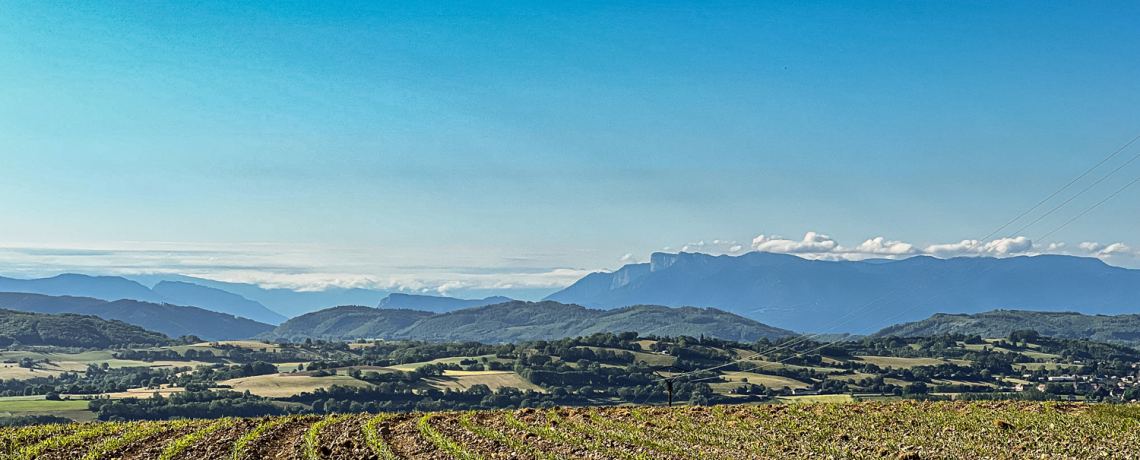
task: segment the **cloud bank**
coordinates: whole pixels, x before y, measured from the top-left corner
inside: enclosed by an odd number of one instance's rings
[[[0,245],[0,276],[36,278],[68,273],[99,275],[140,275],[173,274],[302,291],[355,288],[447,295],[469,298],[502,295],[534,300],[560,289],[599,269],[616,269],[623,265],[646,261],[649,253],[592,251],[575,246],[544,247],[431,245],[408,247],[281,243],[126,243],[51,245]],[[873,259],[900,259],[917,256],[949,257],[1007,257],[1023,255],[1056,254],[1098,258],[1111,265],[1140,269],[1140,251],[1120,242],[1038,243],[1024,237],[1003,238],[988,241],[968,240],[946,243],[913,243],[879,237],[870,238],[856,244],[845,244],[820,232],[808,232],[800,239],[761,234],[751,240],[713,239],[666,248],[665,252],[693,252],[738,255],[753,251],[789,254],[813,260],[854,261]]]
[[[0,276],[23,278],[49,277],[64,273],[119,276],[177,274],[227,282],[256,284],[264,288],[282,288],[300,291],[317,291],[354,288],[447,295],[470,295],[507,294],[523,290],[551,292],[571,284],[594,270],[559,267],[566,260],[550,248],[430,246],[420,247],[376,247],[348,245],[259,243],[106,243],[60,247],[26,245],[0,246]]]
[[[1095,242],[1085,242],[1072,246],[1061,243],[1038,244],[1025,237],[1002,238],[989,241],[965,240],[954,243],[937,243],[915,244],[878,237],[868,239],[857,245],[846,246],[824,234],[815,232],[808,232],[800,241],[773,235],[760,235],[753,239],[751,246],[752,251],[790,254],[814,260],[845,260],[854,261],[870,259],[901,259],[921,255],[943,258],[962,257],[1006,257],[1024,255],[1029,256],[1046,254],[1067,255],[1098,258],[1112,265],[1134,267],[1140,262],[1140,252],[1123,243],[1116,243],[1105,245]],[[723,251],[726,255],[732,252]]]

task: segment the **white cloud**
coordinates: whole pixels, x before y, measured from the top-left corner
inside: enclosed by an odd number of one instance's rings
[[[859,254],[894,255],[892,256],[903,255],[910,255],[920,253],[912,244],[897,241],[887,240],[882,237],[876,237],[868,240],[853,248],[853,252]]]
[[[1111,258],[1121,256],[1130,256],[1138,253],[1125,243],[1116,243],[1105,245],[1095,242],[1083,242],[1078,245],[1079,251],[1083,255],[1102,258]]]
[[[745,248],[733,240],[715,239],[710,242],[702,240],[695,243],[690,243],[682,246],[681,252],[694,252],[724,254],[738,254]],[[669,247],[664,249],[668,251]]]
[[[769,236],[761,235],[753,239],[752,247],[755,251],[794,254],[809,254],[832,253],[839,248],[838,243],[826,235],[808,231],[802,241],[795,241],[776,236]]]
[[[1086,252],[1091,253],[1098,252],[1104,247],[1098,243],[1094,242],[1082,242],[1077,246],[1082,250]]]
[[[1021,255],[1032,255],[1051,254],[1095,257],[1117,266],[1140,268],[1140,251],[1122,243],[1106,245],[1093,242],[1082,242],[1074,248],[1063,243],[1036,244],[1024,236],[983,241],[966,239],[955,243],[931,243],[919,245],[880,237],[870,238],[855,246],[844,246],[824,233],[807,232],[801,241],[771,235],[760,235],[752,240],[753,251],[789,254],[815,260],[862,260],[874,258],[901,259],[918,255],[926,255],[940,258],[961,257],[1007,257]]]

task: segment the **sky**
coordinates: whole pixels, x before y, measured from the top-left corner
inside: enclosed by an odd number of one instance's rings
[[[308,290],[350,286],[474,296],[494,293],[536,299],[589,273],[647,260],[652,252],[693,251],[734,254],[760,249],[831,260],[885,257],[1063,253],[1101,258],[1114,265],[1140,269],[1140,186],[1126,190],[1064,227],[1064,223],[1140,176],[1140,142],[1131,146],[1012,226],[993,232],[1140,135],[1140,4],[1133,2],[608,2],[561,4],[546,2],[0,2],[0,276],[33,277],[72,272],[95,274],[174,273]],[[1024,230],[1013,232],[1094,183],[1089,190]]]

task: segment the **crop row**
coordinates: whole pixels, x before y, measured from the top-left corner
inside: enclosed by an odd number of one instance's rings
[[[791,458],[1042,458],[1113,458],[1140,459],[1140,450],[1118,446],[1140,446],[1140,407],[1026,403],[910,403],[841,405],[600,408],[561,408],[487,412],[269,417],[258,419],[184,420],[180,421],[54,425],[0,429],[0,459],[66,459],[156,458],[162,460],[198,458],[277,458],[301,460],[358,459],[444,459],[479,460],[504,457],[536,460],[593,459],[646,460],[650,459]]]

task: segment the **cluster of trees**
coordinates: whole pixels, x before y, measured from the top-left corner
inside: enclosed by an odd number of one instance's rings
[[[147,399],[127,398],[118,400],[98,399],[88,403],[89,409],[97,414],[98,420],[109,421],[146,420],[162,420],[179,418],[259,417],[269,415],[282,415],[289,411],[281,406],[272,403],[268,399],[249,394],[224,390],[218,391],[205,390],[201,391],[186,391],[172,394],[168,397],[164,397],[157,393]]]
[[[291,362],[301,360],[299,350],[285,349],[280,352],[270,351],[266,348],[254,349],[224,344],[213,347],[218,349],[218,354],[213,350],[198,350],[191,347],[181,354],[173,349],[147,350],[140,350],[126,349],[115,352],[112,356],[117,359],[130,360],[136,360],[145,362],[190,360],[205,361],[212,361],[224,358],[230,361],[244,363],[250,363],[258,361],[271,362]]]
[[[196,390],[201,390],[217,386],[217,382],[237,378],[277,373],[276,365],[263,362],[236,365],[217,364],[193,369],[188,366],[169,368],[135,367],[111,368],[107,363],[88,365],[85,372],[64,372],[57,376],[34,377],[20,380],[14,379],[0,380],[0,396],[46,395],[52,399],[68,395],[85,395],[120,392],[133,388],[156,388],[162,385],[170,385]]]
[[[171,376],[177,373],[189,371],[189,367],[161,369],[141,367],[111,368],[104,362],[102,365],[88,365],[86,372],[64,372],[57,376],[36,377],[21,380],[11,379],[0,381],[0,396],[43,395],[58,397],[58,395],[84,395],[125,391],[130,388],[153,386],[168,383]]]

